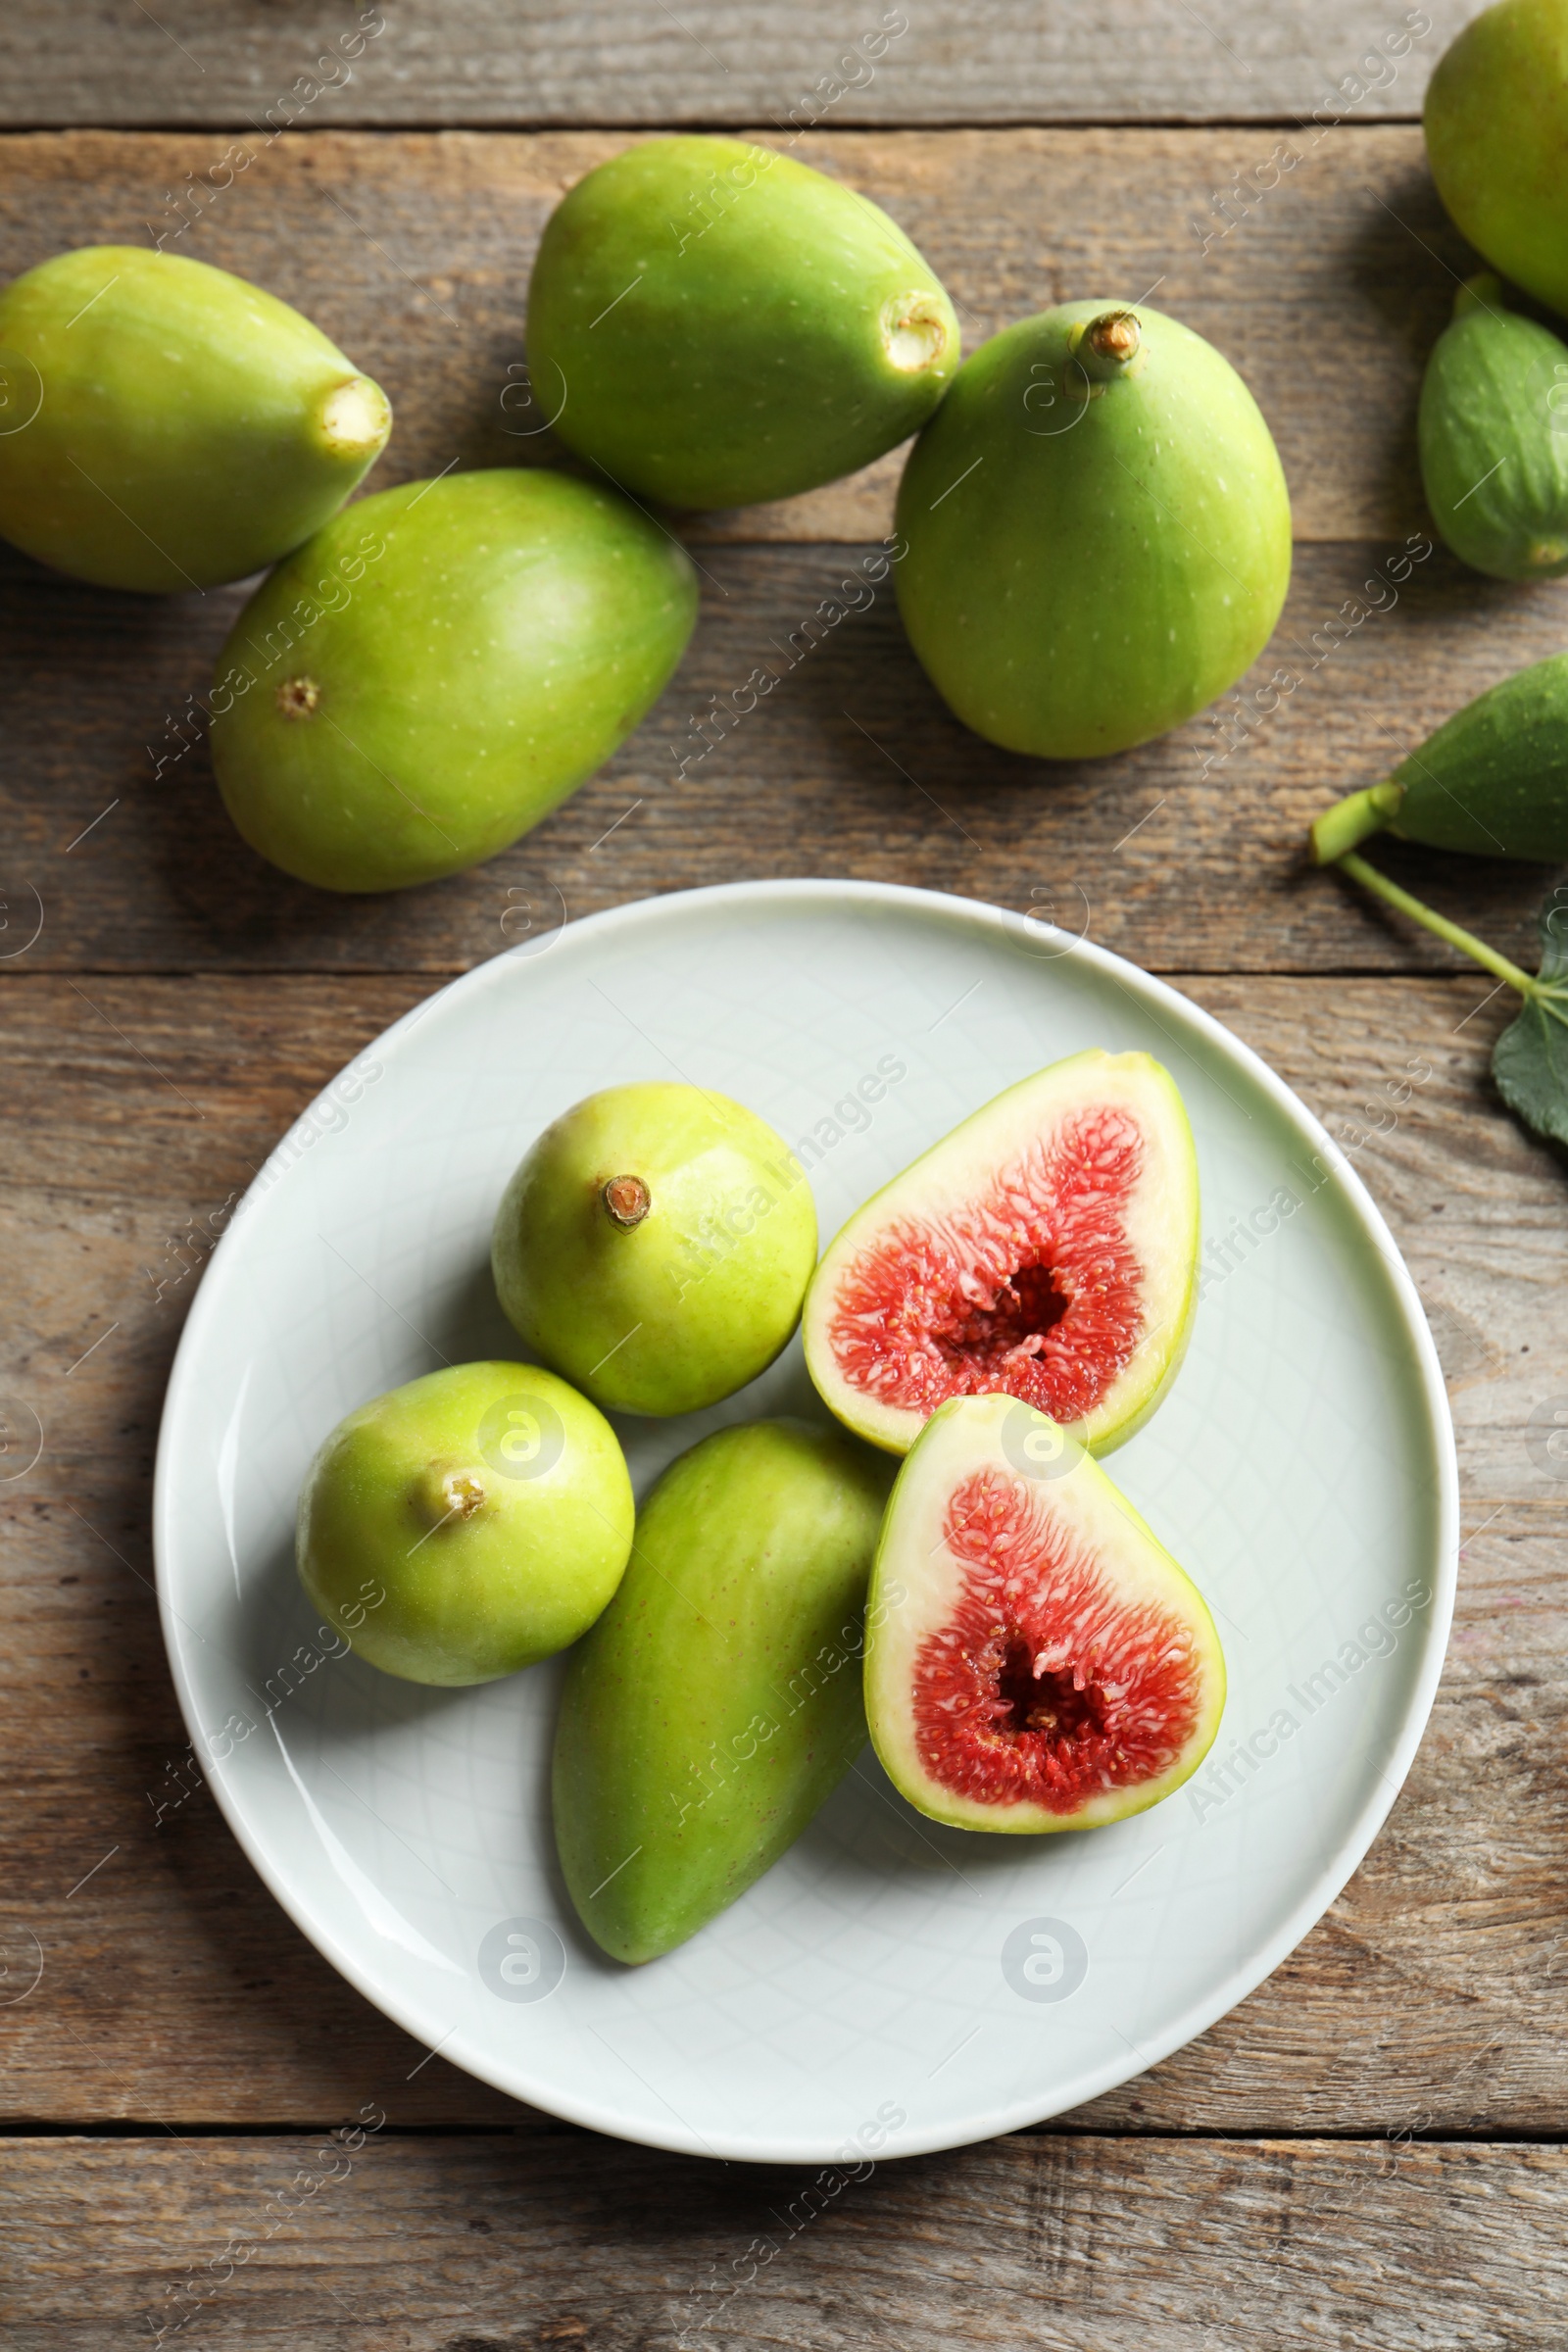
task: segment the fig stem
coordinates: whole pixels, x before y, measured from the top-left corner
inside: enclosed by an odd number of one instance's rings
[[[436,1462],[430,1463],[415,1481],[413,1494],[414,1505],[425,1523],[425,1532],[415,1544],[409,1556],[456,1519],[461,1524],[472,1519],[487,1501],[487,1489],[482,1473],[474,1466]]]
[[[1454,297],[1452,316],[1456,319],[1478,309],[1492,313],[1509,307],[1501,279],[1494,272],[1483,270],[1472,275],[1461,283]]]
[[[615,1225],[624,1230],[631,1230],[646,1217],[651,1206],[651,1195],[645,1181],[635,1175],[621,1175],[607,1181],[603,1187],[601,1197],[609,1216]]]
[[[1334,861],[1361,886],[1477,962],[1529,1000],[1541,994],[1537,980],[1471,933],[1433,910],[1365,862],[1358,855],[1347,854]]]
[[[1127,372],[1140,355],[1142,344],[1141,325],[1134,312],[1118,308],[1102,314],[1078,330],[1073,356],[1089,376],[1103,381],[1114,380]]]
[[[366,376],[356,375],[333,387],[321,402],[318,412],[319,431],[328,449],[345,455],[378,453],[387,440],[391,423],[390,406],[380,388]]]
[[[1321,813],[1310,826],[1310,838],[1315,862],[1321,865],[1335,862],[1366,838],[1393,822],[1403,800],[1403,787],[1389,781],[1353,793]]]

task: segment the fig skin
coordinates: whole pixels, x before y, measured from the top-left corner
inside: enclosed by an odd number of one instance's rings
[[[1155,310],[1077,301],[1005,329],[968,359],[909,456],[898,496],[897,526],[908,549],[896,573],[899,607],[912,646],[932,683],[961,722],[1002,748],[1050,760],[1104,757],[1176,728],[1234,683],[1267,643],[1284,603],[1292,565],[1289,491],[1269,430],[1241,377],[1205,340]]]
[[[952,1398],[933,1415],[904,1460],[882,1524],[868,1599],[864,1678],[868,1723],[875,1750],[896,1788],[926,1817],[954,1827],[1004,1835],[1047,1835],[1105,1826],[1149,1809],[1181,1787],[1199,1769],[1219,1732],[1227,1691],[1225,1657],[1209,1611],[1199,1590],[1107,1475],[1066,1431],[1027,1405],[1001,1394]],[[1033,1803],[989,1805],[955,1790],[927,1770],[914,1733],[910,1690],[912,1663],[925,1640],[952,1624],[957,1595],[942,1532],[948,1501],[969,1472],[988,1469],[1031,1482],[1056,1520],[1093,1557],[1119,1601],[1153,1605],[1184,1628],[1196,1662],[1199,1702],[1191,1734],[1169,1766],[1153,1779],[1097,1789],[1072,1811],[1056,1812]],[[1057,1671],[1094,1678],[1093,1651],[1070,1654]]]
[[[668,1468],[641,1507],[631,1564],[614,1600],[570,1661],[554,1753],[553,1796],[558,1851],[572,1899],[589,1934],[616,1960],[642,1964],[681,1944],[742,1894],[796,1840],[861,1750],[866,1734],[860,1680],[861,1610],[892,1468],[850,1438],[789,1419],[730,1427],[703,1440]]]
[[[378,457],[391,429],[387,397],[308,319],[265,290],[202,262],[137,247],[96,246],[62,254],[19,276],[0,296],[0,355],[7,396],[0,438],[0,534],[40,562],[99,586],[151,593],[203,589],[246,576],[278,560],[327,522]]]
[[[527,345],[534,395],[565,443],[641,495],[689,509],[724,508],[792,496],[860,467],[912,434],[934,409],[958,363],[959,333],[950,300],[926,263],[891,218],[856,191],[779,153],[739,139],[690,136],[641,141],[578,180],[545,225],[528,291]]]
[[[565,1383],[536,1366],[487,1360],[444,1369],[369,1400],[340,1421],[313,1460],[299,1499],[296,1559],[301,1580],[315,1604],[368,1663],[408,1681],[446,1687],[468,1686],[512,1674],[570,1644],[601,1615],[620,1581],[632,1544],[634,1505],[629,1476],[616,1435],[597,1409]]]
[[[553,809],[614,751],[669,681],[688,641],[698,609],[695,567],[671,538],[611,490],[546,471],[500,468],[401,485],[354,504],[270,575],[246,606],[219,659],[212,695],[214,766],[228,813],[249,845],[283,870],[323,889],[361,894],[405,888],[467,868],[497,854]]]
[[[1435,522],[1447,547],[1474,569],[1502,580],[1547,578],[1568,572],[1568,345],[1543,325],[1509,311],[1498,279],[1489,274],[1470,280],[1456,298],[1455,316],[1430,356],[1421,390],[1418,428],[1423,485]]]
[[[1495,270],[1556,312],[1568,315],[1568,7],[1563,0],[1500,0],[1464,26],[1440,60],[1429,84],[1423,110],[1428,160],[1445,205],[1458,228]]]
[[[497,1212],[491,1260],[501,1305],[526,1344],[607,1409],[655,1416],[696,1410],[733,1395],[772,1363],[795,1330],[816,1255],[816,1215],[806,1175],[776,1132],[748,1108],[709,1090],[672,1082],[645,1082],[604,1090],[576,1104],[546,1128],[514,1171]],[[604,1194],[635,1179],[648,1202],[639,1215],[615,1214]]]

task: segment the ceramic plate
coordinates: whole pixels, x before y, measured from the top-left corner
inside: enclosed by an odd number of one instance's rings
[[[1417,1298],[1383,1221],[1342,1153],[1285,1085],[1211,1017],[1117,957],[1017,914],[929,893],[851,883],[745,884],[650,901],[568,926],[474,969],[403,1019],[334,1081],[277,1148],[209,1263],[172,1376],[159,1452],[156,1535],[164,1630],[188,1728],[232,1829],[278,1901],[348,1980],[411,2034],[502,2091],[597,2130],[683,2152],[818,2164],[945,2148],[1041,2120],[1113,2087],[1198,2034],[1259,1983],[1322,1914],[1360,1860],[1403,1779],[1427,1718],[1446,1642],[1456,1565],[1456,1472],[1444,1388]],[[860,1201],[981,1102],[1045,1062],[1089,1047],[1150,1050],[1170,1067],[1190,1108],[1201,1172],[1206,1271],[1193,1344],[1168,1401],[1108,1467],[1211,1603],[1229,1658],[1228,1712],[1210,1762],[1164,1805],[1119,1826],[1037,1839],[949,1832],[894,1794],[868,1750],[795,1848],[732,1909],[677,1952],[633,1972],[603,1958],[577,1928],[552,1850],[547,1769],[561,1662],[470,1691],[424,1690],[378,1675],[318,1625],[292,1570],[294,1498],[314,1448],[349,1408],[446,1360],[518,1354],[489,1283],[488,1233],[504,1181],[541,1127],[590,1090],[640,1078],[678,1077],[731,1094],[772,1123],[808,1161],[824,1242]],[[676,1422],[619,1424],[640,1492],[674,1454],[719,1424],[784,1409],[821,1419],[796,1340],[774,1368],[720,1408]]]

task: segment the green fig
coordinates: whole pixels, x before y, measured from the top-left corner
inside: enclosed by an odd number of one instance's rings
[[[891,1470],[851,1439],[783,1419],[731,1427],[706,1439],[671,1464],[641,1507],[630,1566],[616,1596],[569,1666],[554,1754],[554,1814],[558,1849],[571,1898],[591,1936],[617,1960],[643,1963],[679,1945],[735,1900],[792,1845],[856,1759],[867,1737],[861,1690],[862,1605]]]
[[[676,542],[611,490],[541,470],[493,469],[406,484],[355,504],[272,573],[247,604],[219,659],[212,698],[214,766],[229,814],[248,843],[283,870],[327,890],[370,892],[402,888],[458,871],[495,855],[547,814],[613,752],[668,682],[690,634],[698,602],[693,565]]]
[[[1433,351],[1423,380],[1419,412],[1420,462],[1428,505],[1445,542],[1463,562],[1492,576],[1506,579],[1545,578],[1568,572],[1568,346],[1545,327],[1505,309],[1502,286],[1487,272],[1461,286],[1451,322]]]
[[[1423,115],[1428,158],[1442,199],[1458,228],[1495,270],[1559,313],[1568,309],[1568,0],[1500,0],[1467,24],[1441,58],[1428,86]]]
[[[898,571],[898,601],[914,652],[957,718],[1005,749],[1051,759],[1096,757],[1129,748],[1177,726],[1230,686],[1268,642],[1291,577],[1291,519],[1286,482],[1267,427],[1243,380],[1210,344],[1155,311],[1077,301],[1004,330],[969,359],[912,451],[900,487],[897,523],[908,551]]]
[[[631,1546],[635,1508],[626,1465],[615,1434],[596,1408],[564,1382],[536,1366],[493,1361],[454,1366],[411,1382],[352,1411],[330,1434],[311,1465],[298,1502],[297,1566],[309,1596],[362,1656],[388,1673],[422,1684],[465,1687],[514,1673],[573,1642],[603,1611],[620,1581]]]
[[[710,1090],[670,1081],[617,1086],[590,1096],[553,1122],[532,1146],[508,1184],[494,1226],[493,1266],[501,1306],[526,1343],[606,1408],[655,1416],[697,1410],[731,1395],[766,1369],[795,1330],[816,1253],[815,1210],[804,1172],[776,1131],[742,1105]]]
[[[530,375],[563,439],[620,483],[676,507],[723,508],[791,496],[864,466],[916,430],[938,402],[958,361],[958,327],[944,288],[896,222],[857,191],[776,152],[738,139],[690,136],[640,142],[590,172],[570,190],[547,222],[530,280],[527,325]]]
[[[1530,665],[1487,690],[1446,721],[1384,781],[1348,796],[1317,817],[1311,829],[1312,854],[1319,864],[1333,863],[1380,829],[1424,845],[1479,856],[1555,862],[1568,858],[1568,652]]]
[[[207,264],[139,247],[99,246],[62,254],[16,278],[0,299],[0,533],[33,558],[99,586],[151,592],[203,589],[255,572],[286,554],[325,523],[359,483],[387,441],[392,416],[386,397],[310,321],[270,293]]]

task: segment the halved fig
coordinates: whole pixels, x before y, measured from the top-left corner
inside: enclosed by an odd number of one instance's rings
[[[1171,1076],[1150,1054],[1087,1051],[1050,1066],[991,1101],[873,1197],[844,1227],[821,1259],[802,1316],[808,1364],[822,1399],[854,1432],[890,1451],[906,1452],[934,1409],[952,1396],[1006,1393],[1045,1412],[1098,1453],[1119,1445],[1152,1413],[1179,1368],[1196,1303],[1200,1215],[1196,1152],[1185,1109]]]
[[[1198,1590],[1101,1468],[1067,1433],[1021,1401],[995,1395],[950,1400],[930,1420],[900,1470],[882,1531],[867,1610],[864,1693],[872,1741],[894,1785],[927,1817],[964,1829],[1034,1834],[1098,1827],[1148,1809],[1177,1788],[1200,1766],[1218,1731],[1226,1690],[1224,1658],[1210,1615]]]

